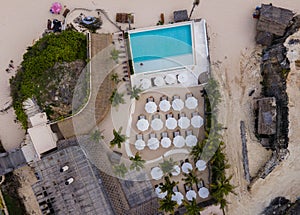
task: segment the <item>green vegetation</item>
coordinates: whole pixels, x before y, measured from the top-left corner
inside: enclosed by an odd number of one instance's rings
[[[123,97],[124,97],[124,94],[120,93],[118,93],[117,89],[113,89],[115,90],[113,91],[111,96],[109,100],[113,107],[117,107],[120,104],[125,104],[125,101]]]
[[[164,177],[164,181],[163,185],[160,186],[161,192],[167,192],[167,196],[164,198],[158,201],[160,205],[159,210],[163,211],[167,213],[173,214],[176,206],[177,206],[177,204],[176,202],[171,200],[172,196],[172,194],[175,194],[173,190],[173,189],[178,183],[179,182],[171,181],[169,176],[165,176],[167,177]]]
[[[120,81],[119,77],[117,73],[113,73],[111,76],[111,80],[117,85],[121,80]]]
[[[140,94],[142,91],[143,90],[135,86],[134,85],[130,92],[131,96],[130,95],[131,100],[133,97],[135,100],[139,100],[140,96]]]
[[[113,168],[115,175],[120,176],[118,177],[124,178],[126,173],[128,172],[128,170],[125,165],[126,164],[122,163],[119,165],[114,165]]]
[[[196,200],[196,199],[191,200],[193,201],[188,201],[184,200],[183,203],[183,204],[185,207],[187,211],[185,214],[186,215],[199,215],[201,210],[201,208],[197,205]]]
[[[96,142],[98,142],[102,139],[104,139],[104,137],[102,133],[103,132],[98,131],[100,130],[96,130],[90,134],[90,140]]]
[[[10,196],[5,193],[3,193],[4,200],[6,204],[9,214],[16,215],[24,215],[24,211],[18,200],[13,198],[13,197]]]
[[[115,49],[114,48],[111,52],[111,58],[117,63],[118,63],[119,53],[119,51]]]
[[[130,168],[131,170],[136,169],[138,171],[140,171],[143,167],[144,169],[144,165],[146,161],[142,159],[142,158],[139,154],[139,152],[137,152],[134,157],[130,157],[131,162],[132,160],[132,165],[131,163]]]
[[[175,163],[171,157],[170,156],[169,160],[165,160],[165,158],[162,163],[159,163],[160,167],[162,170],[164,174],[170,174],[174,169],[174,165],[176,165],[176,161]]]
[[[196,186],[199,182],[201,180],[197,177],[196,172],[197,171],[194,167],[194,169],[187,174],[188,173],[183,173],[184,176],[183,181],[188,185],[191,187],[195,184]]]
[[[117,132],[114,128],[113,131],[114,139],[110,141],[111,148],[112,146],[113,148],[116,144],[118,147],[119,148],[121,148],[121,144],[126,141],[126,137],[127,138],[125,135],[121,134],[122,128],[121,126]]]
[[[27,128],[27,118],[22,107],[22,103],[28,98],[36,98],[39,105],[45,109],[46,105],[42,105],[41,96],[46,93],[47,89],[44,88],[50,80],[57,78],[49,71],[56,63],[71,62],[78,60],[86,60],[86,39],[85,35],[74,31],[67,30],[59,34],[49,34],[37,41],[32,47],[28,47],[26,52],[23,56],[23,61],[21,64],[21,68],[14,77],[12,77],[10,81],[11,89],[11,95],[13,99],[13,105],[18,119],[22,124],[24,128]]]

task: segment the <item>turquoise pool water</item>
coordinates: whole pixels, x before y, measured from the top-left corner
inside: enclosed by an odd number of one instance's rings
[[[170,58],[175,56],[186,55],[192,55],[192,45],[191,24],[186,24],[188,25],[184,25],[166,28],[150,30],[141,32],[130,33],[130,41],[132,57],[134,63],[143,63],[146,61],[163,59],[164,58]]]

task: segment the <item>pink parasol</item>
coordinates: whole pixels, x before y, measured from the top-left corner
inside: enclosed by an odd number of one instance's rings
[[[59,14],[62,9],[62,5],[58,2],[54,2],[56,3],[53,3],[51,8],[51,12],[55,14]]]

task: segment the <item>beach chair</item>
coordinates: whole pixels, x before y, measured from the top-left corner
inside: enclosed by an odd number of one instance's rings
[[[192,130],[187,130],[186,132],[186,136],[191,135],[193,134]]]
[[[180,96],[176,95],[174,95],[173,98],[173,100],[178,99],[180,99]]]
[[[146,119],[147,118],[143,115],[139,115],[138,118],[138,120],[142,119]]]
[[[167,100],[168,102],[168,97],[164,95],[164,97],[163,95],[160,99],[160,101]]]
[[[177,184],[176,186],[173,187],[173,192],[179,192],[179,188]]]
[[[192,187],[190,186],[186,183],[184,185],[185,194],[186,193],[191,190],[192,190]]]
[[[193,112],[192,115],[192,117],[197,116],[199,116],[199,113],[197,112]]]
[[[183,112],[179,113],[178,116],[179,118],[184,117],[186,117],[186,114]]]
[[[198,190],[203,187],[204,187],[204,180],[202,179],[197,183],[196,187],[197,185],[197,190]]]
[[[187,93],[186,95],[186,99],[190,97],[193,97],[193,94],[191,93]]]
[[[159,119],[160,117],[160,116],[156,114],[152,116],[152,119]]]
[[[137,134],[136,136],[136,140],[143,140],[143,135],[141,134]]]
[[[156,138],[156,134],[154,133],[150,133],[149,136],[149,138]]]
[[[180,132],[178,131],[174,131],[173,134],[174,139],[175,137],[180,135]]]
[[[168,137],[168,133],[166,132],[162,132],[161,134],[162,138],[167,137]]]

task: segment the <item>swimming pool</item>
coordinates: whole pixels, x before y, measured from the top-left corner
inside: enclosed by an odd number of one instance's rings
[[[151,71],[159,71],[169,69],[176,67],[181,67],[193,64],[193,50],[192,27],[191,22],[186,24],[175,25],[165,26],[161,26],[154,29],[135,32],[130,32],[129,34],[131,53],[132,58],[134,66],[135,73],[139,73]]]

